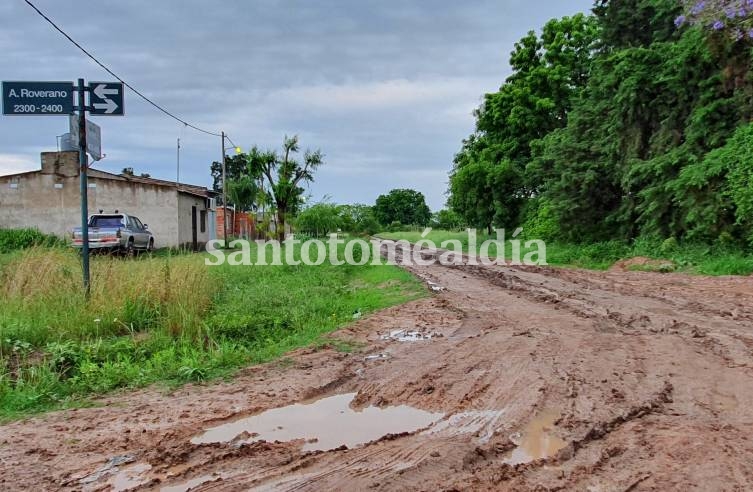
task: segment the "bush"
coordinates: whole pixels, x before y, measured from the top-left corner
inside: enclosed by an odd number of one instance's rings
[[[462,230],[463,228],[463,220],[455,211],[448,209],[443,209],[433,215],[430,224],[432,228],[451,231]]]
[[[23,249],[35,246],[55,246],[65,244],[62,240],[56,236],[45,234],[34,228],[27,228],[25,229],[0,229],[0,254]]]
[[[338,207],[333,204],[324,202],[318,203],[302,211],[295,220],[295,227],[301,232],[312,237],[321,237],[337,231],[342,225],[342,220],[338,213]]]
[[[669,254],[677,251],[679,246],[676,238],[670,237],[663,241],[661,245],[660,250],[662,254]]]
[[[526,238],[533,239],[540,239],[546,241],[550,241],[556,239],[559,233],[559,223],[549,203],[545,200],[539,198],[530,200],[526,205],[523,214],[523,233]]]
[[[340,205],[337,207],[343,231],[358,235],[371,235],[375,234],[381,230],[381,226],[377,221],[374,215],[373,207],[361,204],[355,204],[353,205]]]

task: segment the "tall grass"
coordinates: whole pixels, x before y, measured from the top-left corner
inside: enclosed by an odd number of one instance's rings
[[[89,301],[84,296],[80,261],[75,253],[67,249],[32,247],[3,267],[0,273],[3,315],[0,319],[0,339],[24,340],[36,347],[52,340],[80,340],[126,334],[158,328],[167,330],[172,334],[184,333],[195,335],[200,326],[203,314],[208,310],[217,282],[195,257],[184,257],[130,261],[112,257],[94,257],[91,266],[92,289]]]
[[[0,420],[51,408],[78,405],[89,395],[126,387],[139,387],[155,382],[178,383],[186,381],[199,381],[225,374],[246,364],[270,360],[293,348],[321,342],[321,336],[352,320],[354,312],[365,313],[423,295],[422,286],[406,272],[391,266],[204,266],[204,255],[150,256],[131,260],[96,256],[92,262],[92,291],[88,301],[81,290],[81,270],[78,254],[65,248],[36,248],[0,257]]]

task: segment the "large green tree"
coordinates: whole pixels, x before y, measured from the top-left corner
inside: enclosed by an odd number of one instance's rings
[[[552,238],[585,241],[645,236],[712,241],[753,241],[750,194],[750,122],[753,115],[752,33],[743,29],[753,25],[753,7],[747,5],[732,12],[723,7],[738,4],[730,0],[699,2],[672,0],[596,0],[592,16],[575,16],[548,22],[539,35],[531,32],[517,43],[509,61],[513,71],[497,93],[487,94],[477,113],[476,132],[464,141],[461,151],[455,156],[450,181],[449,205],[471,225],[483,227],[525,224],[525,228]]]
[[[387,225],[397,222],[406,225],[417,225],[424,226],[428,224],[431,217],[431,213],[429,208],[426,204],[424,195],[417,191],[410,189],[393,189],[388,194],[379,196],[374,207],[374,214],[379,223]]]
[[[543,194],[551,204],[560,224],[563,238],[572,240],[627,239],[643,235],[664,237],[687,236],[711,240],[723,230],[731,230],[734,213],[719,206],[712,214],[720,228],[698,225],[701,216],[709,217],[709,203],[717,203],[716,186],[710,182],[706,186],[696,181],[692,200],[687,196],[690,190],[678,181],[684,168],[702,161],[705,154],[723,145],[738,125],[751,116],[750,88],[742,81],[749,80],[749,58],[740,55],[750,48],[745,43],[714,35],[698,27],[675,29],[673,24],[681,6],[674,0],[644,0],[624,3],[609,2],[605,8],[597,10],[603,34],[603,52],[594,60],[589,84],[569,115],[567,127],[551,133],[534,146],[537,150],[532,168],[544,176]]]
[[[578,15],[552,20],[545,25],[540,35],[532,31],[516,43],[510,58],[510,64],[513,72],[497,92],[485,95],[483,104],[476,112],[477,123],[475,133],[465,140],[462,149],[455,157],[453,170],[450,176],[450,195],[449,204],[469,225],[491,229],[493,225],[512,228],[518,223],[525,201],[536,194],[541,184],[539,177],[534,173],[525,173],[531,158],[531,144],[553,130],[564,126],[574,98],[578,96],[588,79],[591,59],[594,52],[598,29],[594,17]]]
[[[325,236],[333,232],[342,227],[343,223],[336,204],[326,202],[322,202],[313,205],[301,211],[295,219],[295,223],[297,230],[306,234],[317,237]]]
[[[290,137],[284,136],[281,154],[274,150],[262,151],[255,145],[247,155],[246,175],[252,180],[260,179],[267,182],[266,191],[275,205],[276,217],[276,231],[278,240],[284,240],[286,224],[289,218],[297,214],[303,203],[304,183],[312,182],[314,178],[314,172],[324,163],[322,151],[318,150],[313,151],[307,150],[302,154],[302,161],[296,158],[300,151],[299,140],[297,136]]]
[[[226,177],[229,182],[238,179],[247,174],[247,165],[248,157],[245,153],[241,153],[234,155],[225,157],[226,167]],[[222,166],[221,162],[213,161],[210,167],[210,172],[213,182],[212,189],[216,192],[221,193],[223,185],[222,182]]]

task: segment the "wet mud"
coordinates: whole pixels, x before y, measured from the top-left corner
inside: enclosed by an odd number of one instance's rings
[[[412,267],[412,272],[426,282],[429,297],[358,319],[333,335],[362,345],[364,350],[346,355],[326,348],[300,350],[288,355],[285,362],[248,368],[229,381],[187,386],[171,392],[156,388],[107,396],[97,407],[57,412],[0,427],[0,490],[588,490],[593,491],[688,490],[750,490],[753,475],[753,277],[709,277],[626,271],[597,272],[534,267],[464,265]]]

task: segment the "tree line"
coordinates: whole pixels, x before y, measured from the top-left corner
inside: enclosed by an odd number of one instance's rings
[[[511,73],[497,92],[486,94],[475,114],[476,126],[455,157],[450,177],[448,204],[467,225],[482,228],[523,226],[527,235],[552,240],[580,242],[651,237],[714,243],[753,244],[753,109],[751,9],[736,1],[690,2],[671,0],[597,0],[590,15],[580,14],[548,21],[539,32],[531,31],[514,45],[510,58]]]
[[[262,150],[255,146],[249,152],[225,157],[226,192],[228,204],[241,211],[261,212],[262,221],[259,225],[263,233],[274,230],[274,235],[280,240],[284,239],[286,224],[294,223],[296,231],[315,236],[320,236],[339,231],[361,234],[374,234],[384,229],[396,230],[408,226],[425,226],[432,223],[446,227],[458,227],[461,219],[447,210],[433,216],[422,193],[408,189],[395,189],[386,194],[379,196],[373,206],[363,204],[339,205],[331,203],[326,199],[319,203],[307,204],[304,185],[313,182],[315,171],[324,164],[324,154],[319,150],[305,150],[302,156],[298,136],[283,138],[282,151]],[[219,195],[223,187],[222,162],[213,162],[210,169],[213,180],[213,188]]]

